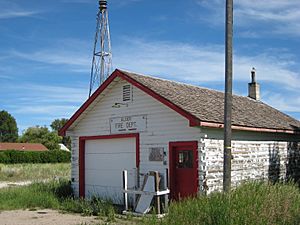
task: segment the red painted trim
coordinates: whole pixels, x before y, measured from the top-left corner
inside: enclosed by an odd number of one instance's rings
[[[85,197],[85,141],[90,140],[109,139],[129,138],[135,138],[136,140],[136,167],[139,168],[140,160],[140,142],[139,133],[132,133],[128,134],[116,134],[110,135],[90,136],[83,136],[79,138],[79,196],[83,198]]]
[[[106,88],[116,77],[119,77],[127,81],[159,101],[180,114],[189,120],[190,126],[197,126],[200,124],[200,120],[191,114],[187,112],[173,103],[161,96],[142,84],[123,73],[120,70],[116,69],[109,77],[93,94],[75,113],[61,129],[58,134],[65,137],[67,129],[75,122],[75,121],[88,107]]]
[[[297,131],[289,130],[276,129],[264,128],[259,128],[243,126],[232,125],[232,129],[236,130],[249,131],[262,132],[279,133],[295,134],[298,133]],[[224,128],[224,124],[220,123],[208,122],[200,122],[200,126],[208,127],[213,128]]]
[[[175,182],[176,176],[174,168],[175,167],[174,156],[174,152],[176,149],[176,147],[181,147],[186,146],[191,147],[195,155],[193,164],[194,170],[194,184],[195,190],[194,188],[194,193],[198,193],[199,188],[198,185],[199,181],[198,166],[198,160],[199,162],[198,155],[198,142],[196,141],[181,141],[179,142],[169,142],[169,170],[170,176],[169,174],[170,193],[171,199],[175,199],[175,197],[177,193],[175,193]]]

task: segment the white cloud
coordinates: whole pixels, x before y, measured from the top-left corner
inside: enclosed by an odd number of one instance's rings
[[[199,85],[222,84],[224,81],[224,47],[217,45],[194,45],[177,42],[170,42],[148,41],[141,39],[124,38],[118,42],[115,46],[113,62],[115,67],[128,70],[161,77],[168,79],[189,82]],[[279,88],[267,90],[262,84],[263,100],[281,110],[299,112],[298,103],[295,103],[292,96],[299,96],[300,76],[299,72],[289,68],[294,65],[293,56],[283,49],[273,49],[272,52],[250,56],[241,55],[238,53],[234,54],[234,80],[245,83],[245,88],[250,79],[250,70],[254,65],[257,70],[257,80],[266,83],[267,83]],[[45,114],[52,118],[65,117],[69,117],[84,101],[87,97],[87,88],[83,85],[77,88],[51,85],[27,84],[23,84],[17,85],[10,85],[12,90],[17,89],[19,94],[16,98],[17,105],[11,106],[15,111],[24,115],[34,115]],[[15,56],[53,65],[64,65],[71,66],[71,70],[76,69],[89,71],[90,63],[88,51],[83,51],[76,48],[72,50],[68,46],[64,46],[64,49],[54,48],[41,49],[33,53],[15,52]],[[280,95],[279,101],[276,104],[274,92]],[[70,55],[75,58],[70,60]],[[6,91],[10,88],[6,86]]]
[[[33,52],[29,52],[11,51],[10,54],[16,57],[32,61],[40,62],[48,64],[51,64],[64,65],[85,67],[90,63],[88,58],[83,57],[83,55],[74,51],[70,51],[60,50],[45,49],[43,50],[38,50]]]
[[[8,105],[12,113],[22,114],[23,116],[28,115],[32,116],[37,115],[50,116],[55,118],[60,117],[68,117],[87,99],[88,95],[87,89],[81,86],[76,88],[74,87],[47,85],[33,84],[19,83],[17,84],[10,84],[6,85],[6,91],[8,92],[18,90],[18,92],[13,94],[14,103],[10,103],[6,102],[5,99],[2,100],[5,105]]]
[[[66,112],[74,111],[77,108],[74,106],[68,106],[62,105],[60,106],[56,105],[52,105],[46,104],[48,105],[33,106],[35,107],[29,106],[23,106],[19,107],[12,112],[17,113],[22,113],[23,115],[28,114],[32,115],[37,114],[41,114],[45,116],[50,115],[50,116],[54,114],[54,112],[57,117],[61,117],[57,115],[60,115],[69,116],[70,114]]]
[[[144,73],[162,76],[171,79],[196,82],[223,82],[224,70],[224,50],[222,46],[214,46],[210,45],[204,46],[197,46],[175,42],[159,42],[131,39],[125,39],[121,46],[117,46],[114,61],[114,65],[127,69]],[[300,74],[288,68],[295,62],[289,57],[282,57],[283,54],[278,54],[278,58],[272,54],[264,54],[250,56],[252,57],[236,54],[234,56],[234,78],[238,81],[249,81],[250,77],[249,73],[252,67],[256,67],[259,80],[275,83],[289,89],[299,89],[300,83]]]
[[[75,87],[70,87],[55,85],[51,85],[31,84],[22,84],[20,88],[25,91],[32,91],[34,94],[35,102],[38,103],[56,102],[57,103],[82,103],[87,97],[87,93],[88,93],[83,86]],[[28,101],[32,101],[31,95]],[[21,97],[26,97],[27,95],[26,94]],[[35,94],[38,93],[38,95]]]
[[[18,11],[14,10],[3,10],[1,11],[0,12],[0,19],[7,19],[21,17],[29,17],[39,13],[40,12],[35,11],[31,11],[17,10]]]
[[[289,93],[269,93],[264,97],[264,101],[268,104],[272,106],[277,109],[279,109],[284,112],[288,113],[292,115],[294,114],[293,118],[297,116],[295,115],[299,115],[300,111],[300,99],[299,97],[295,97],[295,95],[289,95]],[[300,120],[300,117],[298,116],[298,120]]]
[[[87,89],[83,86],[73,87],[33,84],[18,82],[20,83],[6,84],[5,87],[6,98],[1,98],[1,107],[7,110],[16,118],[20,132],[31,126],[38,125],[45,125],[49,126],[54,119],[61,118],[69,118],[83,103],[87,99],[88,95]],[[3,94],[0,89],[0,94]]]
[[[27,52],[16,50],[11,50],[7,53],[10,57],[14,57],[31,61],[38,62],[51,65],[59,65],[68,66],[72,72],[76,72],[89,71],[91,65],[92,45],[90,45],[86,42],[78,40],[72,39],[62,39],[58,41],[52,41],[51,46],[41,49],[36,49],[35,51]]]
[[[11,1],[3,0],[1,1],[0,2],[0,19],[5,19],[18,18],[27,17],[31,17],[41,12],[34,10],[29,10],[22,8],[17,4]]]
[[[260,23],[264,23],[269,25],[269,27],[263,27],[269,32],[280,34],[299,36],[300,34],[299,26],[300,16],[300,0],[287,0],[283,1],[273,0],[239,0],[234,2],[234,21],[235,25],[245,28],[250,29],[249,27],[254,27],[259,30]],[[225,4],[223,0],[199,0],[195,2],[197,2],[200,7],[204,7],[210,10],[210,13],[206,14],[206,17],[201,19],[206,21],[215,25],[219,24],[223,24],[224,16],[219,16],[224,14]],[[257,33],[255,37],[258,35]]]
[[[215,84],[223,85],[224,79],[224,50],[222,46],[197,46],[175,42],[160,42],[131,39],[124,39],[121,46],[116,46],[116,50],[114,60],[114,65],[122,69],[151,75],[173,80],[177,80],[198,85],[204,85],[208,87]],[[282,111],[289,112],[300,112],[300,103],[295,102],[295,96],[299,96],[300,92],[300,72],[289,69],[294,63],[291,56],[285,50],[279,49],[274,49],[269,53],[254,55],[250,57],[238,54],[234,54],[234,82],[245,83],[245,88],[243,93],[239,92],[238,94],[247,94],[246,86],[250,79],[250,70],[255,65],[257,72],[257,80],[262,83],[262,100]],[[281,54],[274,54],[274,52],[284,52]],[[271,84],[272,88],[268,88]],[[277,96],[279,100],[276,101]]]
[[[7,75],[0,74],[0,78],[3,79],[11,79],[11,77]]]

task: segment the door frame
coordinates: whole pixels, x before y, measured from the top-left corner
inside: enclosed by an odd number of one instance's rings
[[[174,152],[176,149],[176,147],[183,147],[187,146],[193,150],[193,156],[194,154],[193,161],[193,169],[194,167],[193,174],[193,181],[192,185],[194,186],[193,191],[193,193],[197,193],[199,189],[198,185],[199,181],[198,170],[198,141],[180,141],[176,142],[169,142],[169,178],[170,198],[175,200],[175,196],[179,193],[176,193],[176,189],[175,184],[176,177],[174,157]]]
[[[109,139],[132,138],[135,138],[136,144],[136,168],[139,168],[140,160],[140,144],[139,133],[127,133],[123,134],[113,134],[109,135],[89,136],[83,136],[79,137],[79,197],[85,198],[85,144],[86,140],[90,140]]]

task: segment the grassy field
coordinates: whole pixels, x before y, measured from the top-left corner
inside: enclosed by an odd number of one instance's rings
[[[0,164],[0,181],[9,181],[40,180],[49,179],[49,182],[34,183],[27,186],[13,187],[9,187],[0,189],[0,210],[29,209],[34,210],[40,208],[58,209],[66,212],[79,213],[85,215],[95,215],[99,216],[106,221],[118,221],[118,224],[139,224],[152,225],[156,224],[165,225],[274,225],[296,225],[300,224],[300,190],[298,186],[291,183],[289,184],[278,183],[274,185],[263,182],[252,182],[244,184],[227,194],[219,193],[213,193],[207,196],[203,196],[178,202],[171,202],[168,214],[162,220],[155,217],[145,218],[137,220],[131,217],[127,218],[117,219],[120,216],[117,209],[109,202],[95,198],[91,200],[76,199],[73,195],[69,180],[70,174],[70,164],[26,164],[6,165]],[[53,180],[54,177],[64,177],[67,179]]]
[[[171,203],[168,214],[162,220],[155,217],[145,218],[137,220],[131,217],[127,218],[118,219],[117,209],[109,202],[100,199],[84,200],[72,197],[72,190],[68,181],[61,181],[63,180],[46,183],[35,183],[28,186],[6,188],[0,189],[0,210],[27,209],[49,208],[61,210],[66,212],[79,213],[85,215],[95,215],[99,216],[106,221],[118,221],[118,224],[139,224],[152,225],[156,224],[165,225],[264,225],[296,225],[300,224],[300,191],[297,185],[289,184],[279,184],[273,185],[265,183],[251,183],[245,184],[228,194],[214,193],[208,196],[201,196],[197,198]]]
[[[30,181],[39,180],[52,179],[56,177],[68,179],[70,179],[70,173],[71,167],[70,163],[63,163],[47,164],[49,163],[41,164],[33,164],[27,163],[29,164],[0,164],[0,182],[12,182],[25,181],[32,180]]]
[[[161,220],[154,218],[144,219],[142,224],[151,225],[155,224],[166,225],[296,225],[300,224],[300,191],[297,185],[289,184],[277,184],[273,185],[265,183],[256,183],[243,184],[229,194],[215,193],[208,196],[203,196],[195,199],[191,199],[176,203],[170,205],[168,216]]]
[[[71,213],[79,213],[85,216],[92,216],[90,215],[98,216],[102,221],[111,222],[117,222],[117,224],[135,224],[135,220],[131,219],[129,220],[125,218],[120,219],[117,213],[117,209],[108,201],[106,201],[96,198],[89,200],[85,200],[74,197],[71,187],[70,182],[66,180],[61,180],[59,181],[53,181],[46,183],[42,182],[38,183],[34,183],[27,186],[12,187],[0,189],[0,211],[5,210],[28,209],[32,210],[43,209],[45,208],[58,210]]]

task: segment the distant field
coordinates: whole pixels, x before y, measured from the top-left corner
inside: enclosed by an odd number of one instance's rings
[[[59,163],[47,164],[49,163],[43,164],[31,164],[27,163],[29,164],[0,164],[0,182],[7,182],[30,181],[34,181],[39,180],[52,179],[57,177],[61,178],[70,179],[70,173],[71,167],[70,163]]]

